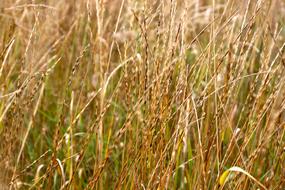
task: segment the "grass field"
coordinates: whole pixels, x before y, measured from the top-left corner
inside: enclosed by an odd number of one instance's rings
[[[89,189],[103,190],[108,189],[191,189],[196,190],[215,189],[275,189],[285,190],[285,0],[0,0],[0,189],[68,189],[72,190]]]

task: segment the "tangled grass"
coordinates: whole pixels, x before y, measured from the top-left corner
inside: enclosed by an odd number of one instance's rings
[[[112,0],[2,0],[0,4],[0,149],[0,189],[203,189],[285,189],[285,55],[285,1],[278,0]]]

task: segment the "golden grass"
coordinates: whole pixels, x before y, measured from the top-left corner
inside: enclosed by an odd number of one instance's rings
[[[0,5],[0,148],[0,189],[86,189],[285,189],[285,160],[285,93],[284,88],[285,52],[285,3],[281,0],[238,1],[214,0],[154,0],[81,0],[3,0]]]

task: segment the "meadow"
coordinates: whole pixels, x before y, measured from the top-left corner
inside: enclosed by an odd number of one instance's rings
[[[0,189],[48,189],[69,190],[92,189],[100,190],[111,189],[189,189],[194,190],[285,189],[285,0],[1,0],[0,7]]]

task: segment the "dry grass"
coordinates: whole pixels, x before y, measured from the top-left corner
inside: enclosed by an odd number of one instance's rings
[[[284,189],[285,185],[285,72],[285,2],[281,0],[190,0],[77,0],[2,0],[0,4],[0,164],[0,189],[67,189],[259,189]]]

